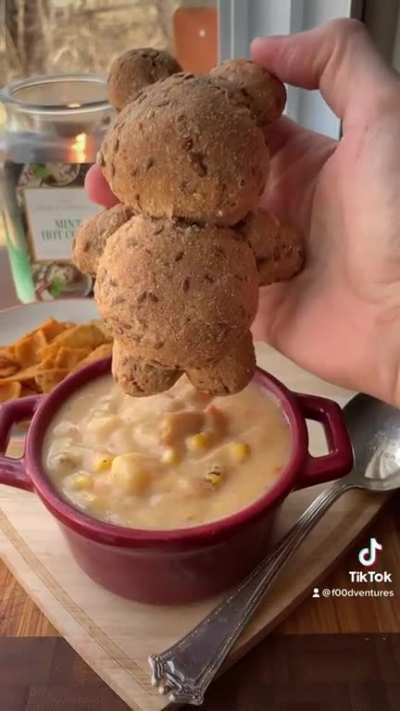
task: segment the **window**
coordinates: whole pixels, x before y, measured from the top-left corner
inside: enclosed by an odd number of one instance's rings
[[[218,60],[217,11],[216,1],[204,0],[9,0],[1,0],[5,13],[5,34],[0,45],[0,86],[14,78],[43,73],[93,72],[105,75],[113,58],[127,48],[150,46],[167,49],[178,56],[185,69],[199,72],[208,71]]]
[[[361,17],[363,3],[357,0],[268,0],[219,0],[219,19],[221,60],[231,57],[248,56],[250,42],[254,37],[295,32],[308,29],[334,18],[341,17]],[[288,99],[286,113],[293,118],[307,127],[337,138],[340,132],[340,123],[323,100],[318,92],[306,92],[291,86],[288,91]]]
[[[315,26],[335,17],[363,17],[371,29],[373,35],[385,53],[391,36],[391,53],[396,32],[398,9],[389,8],[393,3],[378,10],[376,0],[261,0],[0,0],[0,8],[5,9],[5,37],[0,38],[0,86],[12,78],[37,73],[92,72],[105,74],[113,57],[129,47],[151,46],[168,49],[176,55],[185,70],[196,72],[206,72],[221,59],[248,55],[250,42],[255,36],[298,31]],[[306,126],[335,137],[339,136],[340,124],[317,92],[307,92],[289,87],[287,114]],[[399,39],[394,50],[394,62],[400,67]]]

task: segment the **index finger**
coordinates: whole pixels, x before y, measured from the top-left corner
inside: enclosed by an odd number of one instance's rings
[[[96,163],[89,168],[85,178],[85,188],[90,200],[107,208],[112,207],[120,201],[118,199],[111,190],[100,168]]]
[[[276,36],[255,39],[252,44],[252,55],[254,60],[262,64],[284,82],[310,90],[320,89],[322,95],[338,117],[346,121],[348,117],[358,117],[363,121],[368,120],[369,108],[375,108],[379,94],[388,89],[393,90],[398,94],[398,80],[393,71],[386,65],[373,44],[363,24],[355,20],[347,19],[339,19],[300,33],[284,36]]]

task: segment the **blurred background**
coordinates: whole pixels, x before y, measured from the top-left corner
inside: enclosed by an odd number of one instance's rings
[[[168,49],[178,55],[185,68],[206,71],[217,62],[217,11],[215,2],[186,3],[175,0],[3,0],[5,25],[0,56],[0,84],[5,84],[13,78],[45,73],[93,72],[106,75],[109,65],[114,57],[127,48],[149,46]]]
[[[70,260],[72,230],[60,226],[79,223],[97,209],[88,199],[83,188],[84,178],[112,118],[112,112],[106,100],[105,77],[114,58],[126,49],[149,46],[170,51],[187,72],[205,73],[224,59],[249,56],[250,42],[256,36],[291,33],[311,28],[338,17],[355,17],[364,22],[379,50],[390,64],[400,71],[400,0],[0,0],[0,258],[5,259],[2,245],[6,245],[14,281],[20,301],[90,294],[92,286],[78,272]],[[341,136],[340,122],[318,92],[289,87],[286,114],[306,127],[336,138]],[[95,110],[84,109],[95,96],[103,103]],[[23,80],[25,89],[8,86],[16,80]],[[45,75],[44,79],[28,79],[36,75]],[[4,269],[0,277],[0,286],[4,279]]]
[[[130,47],[150,46],[169,49],[175,55],[186,70],[205,73],[220,59],[248,55],[250,42],[253,36],[297,31],[317,25],[335,17],[357,17],[365,22],[381,52],[396,68],[400,70],[400,0],[100,0],[0,0],[1,31],[0,38],[0,87],[12,79],[45,73],[94,72],[105,76],[109,66],[116,54]],[[339,124],[324,106],[319,96],[304,96],[302,91],[290,90],[287,113],[305,125],[332,135],[338,135]]]

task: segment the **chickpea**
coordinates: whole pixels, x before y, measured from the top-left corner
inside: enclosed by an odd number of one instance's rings
[[[144,467],[140,457],[137,453],[129,453],[127,454],[119,455],[114,458],[111,468],[111,474],[113,481],[117,487],[121,489],[124,493],[129,494],[140,495],[145,493],[149,486],[151,481],[151,477],[149,473]]]

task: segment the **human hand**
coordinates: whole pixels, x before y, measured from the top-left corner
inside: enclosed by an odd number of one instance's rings
[[[85,189],[90,199],[94,202],[106,208],[111,208],[119,202],[118,198],[114,194],[111,190],[103,174],[99,165],[93,164],[88,171],[85,178]]]
[[[320,89],[328,104],[343,121],[343,139],[338,142],[302,128],[283,117],[268,129],[268,140],[272,155],[270,179],[261,204],[297,227],[307,238],[307,259],[304,271],[291,281],[266,287],[260,291],[260,308],[253,329],[256,338],[266,340],[302,366],[322,377],[353,389],[365,391],[389,402],[400,404],[400,184],[400,86],[398,78],[377,55],[362,24],[354,21],[340,20],[301,34],[255,40],[252,47],[253,58],[263,64],[283,81],[309,89]],[[87,173],[86,187],[90,198],[108,208],[117,202],[97,165]]]
[[[266,340],[300,365],[326,379],[400,405],[400,83],[398,77],[380,59],[360,22],[340,19],[302,34],[254,40],[252,47],[252,57],[285,82],[308,89],[319,89],[327,102],[343,123],[343,138],[338,142],[302,128],[283,117],[269,128],[268,137],[272,155],[270,178],[262,201],[264,206],[294,225],[305,235],[307,255],[305,270],[289,282],[273,285],[261,290],[259,311],[253,330],[256,338]]]

